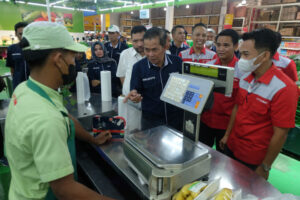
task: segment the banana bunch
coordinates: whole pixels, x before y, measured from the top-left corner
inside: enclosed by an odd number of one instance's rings
[[[223,188],[214,198],[214,200],[231,200],[233,196],[233,194],[232,190],[227,188]]]
[[[173,200],[192,200],[194,199],[206,188],[207,184],[199,181],[197,181],[192,183],[184,185],[181,190],[174,195],[172,199]]]

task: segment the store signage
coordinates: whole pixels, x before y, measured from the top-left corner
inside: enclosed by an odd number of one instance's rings
[[[233,19],[233,14],[226,14],[225,16],[224,29],[232,29]]]
[[[150,13],[149,9],[143,9],[141,10],[140,11],[140,19],[149,19],[149,11]]]

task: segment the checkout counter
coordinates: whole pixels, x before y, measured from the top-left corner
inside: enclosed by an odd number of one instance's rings
[[[213,86],[214,82],[205,79],[204,83],[205,87],[195,87],[199,80],[187,75],[171,74],[168,82],[162,94],[161,99],[169,103],[185,109],[184,126],[183,134],[173,129],[162,124],[152,124],[153,128],[144,129],[142,123],[139,130],[134,126],[129,125],[142,121],[135,115],[127,116],[127,127],[124,139],[116,138],[104,145],[98,146],[85,144],[77,145],[77,161],[79,165],[98,191],[103,194],[116,199],[169,199],[179,189],[184,185],[199,179],[206,180],[214,180],[221,177],[220,188],[242,189],[243,194],[252,194],[260,198],[279,196],[280,192],[261,177],[254,172],[238,162],[212,149],[198,141],[200,114],[205,107]],[[81,105],[67,106],[69,112],[79,119],[79,120],[86,129],[91,131],[92,118],[92,114],[108,115],[112,116],[117,109],[116,99],[112,101],[106,109],[104,109],[101,101],[92,97],[89,102]],[[212,68],[217,79],[219,80],[225,69],[215,71],[216,68]],[[179,98],[166,90],[180,88],[185,91],[178,91]],[[224,89],[225,94],[230,92],[231,86],[230,85]],[[138,109],[129,104],[127,109]],[[225,84],[231,81],[221,78]],[[233,70],[230,76],[233,80]],[[181,81],[181,87],[177,84]],[[132,131],[130,127],[135,127]]]
[[[226,187],[234,189],[242,189],[243,194],[252,194],[260,198],[271,197],[277,196],[281,193],[261,177],[254,172],[238,162],[224,155],[197,141],[198,120],[208,98],[201,96],[210,93],[212,82],[207,80],[205,89],[186,86],[185,89],[197,94],[195,104],[199,100],[198,107],[193,104],[194,95],[186,97],[186,92],[182,93],[185,101],[179,101],[173,98],[165,90],[161,98],[174,105],[181,103],[183,108],[194,107],[197,109],[187,109],[189,113],[186,121],[190,121],[197,120],[192,129],[191,123],[185,123],[184,133],[193,140],[183,136],[183,134],[162,124],[157,123],[153,123],[153,128],[145,130],[141,124],[140,128],[136,128],[136,123],[142,121],[136,115],[128,116],[127,121],[128,128],[125,132],[125,139],[116,138],[105,144],[100,146],[91,145],[77,141],[77,161],[80,168],[98,192],[116,199],[169,199],[174,192],[182,186],[197,179],[213,180],[221,177],[220,188]],[[101,96],[92,94],[90,100],[82,104],[73,104],[69,100],[66,107],[71,114],[80,121],[84,128],[91,132],[92,126],[92,119],[94,115],[102,115],[112,116],[117,115],[117,100],[114,99],[110,102],[101,102]],[[128,109],[138,109],[129,104]],[[76,99],[75,94],[68,99]],[[201,102],[200,98],[206,99]],[[189,79],[192,82],[197,80]],[[135,127],[133,131],[130,127]]]

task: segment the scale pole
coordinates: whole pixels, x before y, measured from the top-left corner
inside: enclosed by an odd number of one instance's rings
[[[47,7],[48,21],[51,22],[51,18],[50,5],[49,0],[46,0]]]

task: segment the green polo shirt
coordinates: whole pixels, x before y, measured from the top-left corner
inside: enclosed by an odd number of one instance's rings
[[[8,110],[5,126],[5,148],[12,175],[9,194],[9,200],[44,199],[49,189],[49,182],[64,177],[73,173],[74,171],[71,158],[67,144],[68,133],[66,125],[69,121],[68,118],[64,118],[60,111],[68,112],[63,105],[62,96],[56,91],[36,81],[31,78],[31,80],[41,87],[49,96],[56,106],[56,107],[47,100],[29,88],[25,82],[19,85],[14,92]]]

